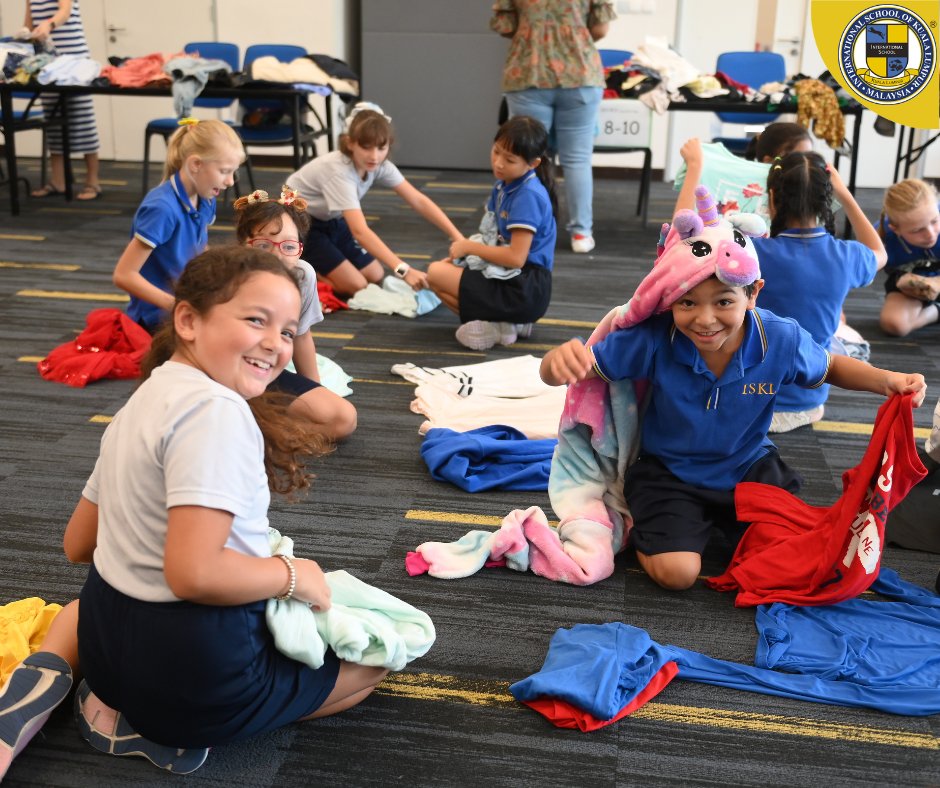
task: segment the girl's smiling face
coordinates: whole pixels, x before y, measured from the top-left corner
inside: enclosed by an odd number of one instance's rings
[[[204,314],[200,314],[186,302],[181,302],[173,315],[180,344],[172,359],[198,368],[215,381],[231,389],[246,399],[259,396],[284,368],[292,356],[293,340],[297,330],[301,304],[298,288],[286,277],[265,271],[252,274],[244,281],[230,300],[213,306]]]
[[[251,237],[247,240],[247,245],[267,251],[275,255],[284,263],[290,267],[295,266],[303,247],[296,224],[290,216],[282,215],[281,217],[253,230]]]

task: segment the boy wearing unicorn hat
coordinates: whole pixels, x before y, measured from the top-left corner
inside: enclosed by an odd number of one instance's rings
[[[795,494],[802,479],[782,461],[767,434],[779,385],[790,382],[808,388],[826,384],[884,395],[913,394],[914,407],[922,403],[927,389],[923,375],[886,371],[849,357],[831,355],[792,319],[782,318],[755,306],[763,282],[751,236],[765,233],[764,221],[755,215],[719,217],[706,187],[696,188],[696,211],[678,210],[671,227],[664,224],[658,259],[627,305],[610,311],[585,344],[574,338],[547,353],[541,364],[541,378],[550,385],[569,385],[550,490],[554,500],[579,483],[594,485],[590,453],[611,436],[600,434],[612,420],[603,411],[619,398],[610,396],[615,387],[632,380],[640,393],[648,387],[648,405],[642,420],[637,460],[621,464],[622,491],[632,517],[629,539],[646,574],[665,589],[682,590],[691,587],[701,572],[701,556],[715,526],[736,543],[748,525],[735,519],[734,486],[744,480],[779,486]]]

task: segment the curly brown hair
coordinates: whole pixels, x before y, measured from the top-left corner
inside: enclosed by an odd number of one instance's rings
[[[291,417],[286,410],[291,398],[283,394],[268,392],[248,402],[264,438],[265,453],[264,460],[270,489],[285,496],[308,488],[313,477],[304,466],[304,459],[325,454],[333,448],[328,441],[309,427],[307,420]],[[257,273],[268,272],[285,278],[300,290],[297,275],[273,254],[248,247],[230,245],[208,249],[189,262],[176,283],[173,315],[180,303],[186,302],[198,313],[204,315],[217,305],[228,302],[248,279]],[[154,369],[170,359],[181,345],[171,316],[154,337],[151,347],[141,364],[141,379],[146,380]]]

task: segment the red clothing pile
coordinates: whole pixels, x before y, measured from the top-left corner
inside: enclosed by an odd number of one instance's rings
[[[705,582],[717,591],[738,590],[735,605],[741,607],[776,601],[805,606],[828,605],[850,599],[867,590],[878,575],[887,514],[926,473],[914,443],[911,397],[892,396],[879,409],[869,446],[860,464],[843,474],[843,495],[829,508],[809,505],[780,488],[757,483],[740,483],[735,489],[735,502],[738,520],[752,523],[745,533],[725,573]]]

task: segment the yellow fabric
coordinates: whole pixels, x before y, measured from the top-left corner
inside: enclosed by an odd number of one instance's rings
[[[39,649],[54,618],[63,607],[58,604],[46,604],[42,598],[32,597],[9,603],[0,607],[0,686],[3,686],[14,669],[22,660]]]

